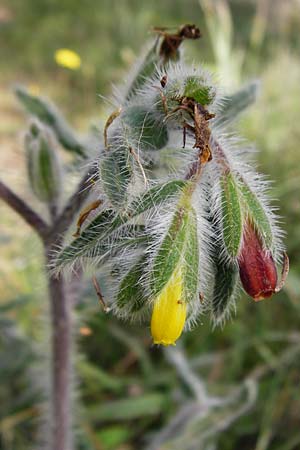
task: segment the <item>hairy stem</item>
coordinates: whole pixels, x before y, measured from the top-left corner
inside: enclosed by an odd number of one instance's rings
[[[50,302],[52,337],[51,335],[52,357],[52,372],[51,419],[51,450],[72,450],[71,420],[72,408],[71,400],[72,372],[71,362],[72,340],[71,300],[66,290],[63,276],[55,277],[48,272],[48,282]],[[52,251],[51,246],[45,248],[47,264],[51,264],[51,255]]]
[[[0,181],[0,198],[5,202],[16,212],[37,232],[39,236],[43,239],[48,231],[48,226],[46,222],[44,222],[42,218],[17,195],[6,185]]]
[[[72,406],[71,402],[72,370],[71,362],[72,356],[72,340],[71,301],[73,296],[71,287],[67,290],[62,276],[54,277],[48,269],[51,264],[54,247],[61,241],[63,232],[68,228],[80,206],[88,196],[90,189],[84,189],[91,174],[86,174],[60,216],[57,216],[57,208],[50,205],[50,213],[53,225],[48,225],[41,217],[4,183],[0,182],[0,197],[34,229],[40,237],[44,245],[49,294],[52,333],[51,340],[52,369],[51,380],[51,401],[50,450],[72,450],[73,446],[72,439]],[[78,279],[73,279],[70,284],[74,281],[78,284]]]

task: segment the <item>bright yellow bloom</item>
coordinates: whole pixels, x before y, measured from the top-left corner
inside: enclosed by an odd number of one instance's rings
[[[161,344],[166,346],[171,345],[175,345],[175,341],[180,337],[186,320],[186,303],[182,297],[183,289],[183,283],[181,271],[180,269],[175,271],[171,278],[159,295],[155,301],[151,321],[151,333],[155,344]]]
[[[72,70],[76,70],[80,68],[81,64],[81,59],[79,55],[75,52],[69,49],[62,48],[55,51],[55,60],[58,65],[65,67]]]

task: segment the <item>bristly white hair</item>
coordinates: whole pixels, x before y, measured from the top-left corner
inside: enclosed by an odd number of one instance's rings
[[[213,234],[209,218],[207,183],[205,173],[203,177],[196,187],[192,197],[192,205],[196,214],[197,222],[197,231],[199,254],[198,292],[196,297],[190,305],[188,319],[186,325],[186,329],[192,328],[197,322],[200,314],[205,313],[209,310],[210,301],[213,278],[212,251]]]
[[[130,90],[133,84],[137,77],[140,73],[143,66],[147,61],[147,58],[151,50],[156,47],[158,43],[159,37],[154,38],[156,39],[149,40],[149,42],[145,44],[140,56],[132,66],[130,71],[127,75],[125,81],[121,84],[113,87],[113,97],[115,104],[122,105],[126,106],[128,101],[130,101],[135,97],[135,93],[130,94]],[[145,82],[149,79],[145,77]]]
[[[188,65],[181,62],[171,63],[165,68],[161,68],[157,67],[156,73],[137,91],[137,97],[139,97],[140,101],[146,104],[153,105],[153,110],[157,109],[157,102],[162,103],[158,92],[160,91],[163,95],[168,92],[168,89],[172,89],[172,96],[178,99],[183,98],[185,95],[186,82],[189,77],[197,77],[210,92],[213,100],[209,107],[212,113],[216,111],[221,97],[221,92],[217,87],[213,80],[211,73],[200,65],[195,63]],[[164,75],[167,75],[167,81],[165,89],[161,87],[160,81]]]
[[[185,95],[188,77],[196,77],[208,91],[212,100],[209,105],[205,105],[211,114],[221,112],[224,94],[216,85],[210,72],[198,64],[170,63],[163,68],[157,66],[154,74],[146,79],[129,95],[130,88],[146,61],[145,57],[153,46],[153,41],[145,50],[145,54],[134,68],[125,87],[115,95],[114,102],[117,107],[122,106],[123,110],[107,129],[108,149],[102,143],[97,160],[94,164],[99,166],[112,155],[125,150],[127,156],[126,167],[130,167],[131,175],[124,189],[124,203],[117,205],[110,201],[107,186],[112,187],[116,184],[113,174],[104,181],[100,176],[95,184],[94,192],[100,192],[104,202],[99,209],[90,215],[83,228],[92,223],[92,218],[103,209],[111,209],[114,214],[126,212],[127,206],[143,192],[155,185],[171,179],[184,178],[190,165],[196,158],[200,149],[194,148],[195,140],[193,132],[186,132],[186,146],[182,149],[183,113],[174,112]],[[275,208],[271,205],[268,195],[270,183],[266,178],[255,171],[253,160],[254,149],[248,147],[244,142],[232,135],[225,134],[226,122],[219,126],[212,119],[209,124],[212,132],[211,144],[212,152],[212,160],[203,167],[200,179],[191,198],[191,204],[196,216],[199,253],[199,266],[197,295],[188,305],[188,317],[186,323],[186,328],[193,326],[201,313],[209,311],[214,325],[223,324],[235,308],[235,298],[239,288],[235,289],[222,315],[216,318],[212,314],[212,297],[215,287],[215,267],[213,259],[216,248],[220,249],[222,261],[237,264],[237,259],[229,256],[224,243],[222,232],[222,213],[221,178],[224,171],[224,161],[227,168],[238,180],[242,180],[256,196],[269,220],[273,236],[272,252],[276,262],[281,262],[283,249],[282,240],[283,234],[278,225],[279,220]],[[154,268],[155,259],[163,241],[167,234],[178,207],[179,199],[181,194],[177,192],[174,196],[150,209],[136,218],[130,219],[111,234],[103,238],[97,227],[91,230],[92,239],[83,250],[73,249],[79,253],[65,263],[69,271],[73,271],[80,265],[105,275],[107,282],[104,291],[106,300],[113,313],[123,319],[144,321],[149,319],[154,300],[150,281]],[[144,256],[143,265],[138,282],[148,300],[138,312],[132,312],[130,303],[122,307],[116,303],[122,282],[128,273]],[[149,113],[154,119],[154,123],[166,125],[169,139],[163,149],[152,148],[147,139],[146,121]],[[117,249],[118,240],[131,237],[129,226],[143,225],[145,236],[149,237],[149,241],[141,245],[137,244]],[[145,119],[143,123],[128,120],[129,108],[145,109]],[[164,100],[170,101],[170,112],[164,110]],[[166,85],[162,86],[160,82],[164,75],[168,75]],[[146,169],[147,163],[156,164],[157,168]],[[200,301],[198,293],[204,293],[204,300]],[[155,125],[148,133],[158,132]],[[109,224],[112,218],[108,216],[104,226]],[[184,255],[179,262],[188,265],[189,261],[183,261]]]
[[[272,232],[273,240],[271,251],[276,262],[281,263],[284,249],[283,242],[284,233],[279,226],[280,218],[277,213],[278,208],[274,206],[272,201],[269,195],[271,183],[266,177],[255,170],[255,165],[253,161],[253,156],[256,150],[252,147],[247,147],[245,143],[234,136],[230,136],[213,131],[213,135],[216,145],[211,147],[215,150],[212,162],[208,166],[207,170],[211,180],[210,185],[212,186],[211,199],[211,207],[214,218],[222,230],[222,207],[220,179],[224,171],[224,161],[227,168],[237,179],[243,181],[257,198],[269,221]],[[232,258],[228,256],[224,243],[222,249],[222,254],[225,259],[229,259],[232,263]],[[240,247],[243,245],[241,241]]]
[[[201,182],[197,187],[192,199],[192,204],[196,217],[197,234],[199,253],[198,270],[200,271],[196,274],[198,282],[197,294],[194,299],[188,303],[188,318],[186,322],[186,329],[191,328],[196,322],[199,315],[207,309],[207,298],[201,303],[198,295],[203,292],[207,293],[211,284],[212,273],[209,247],[211,239],[210,228],[206,218],[206,204],[205,185]],[[169,201],[152,210],[147,216],[148,231],[153,236],[152,243],[147,249],[148,259],[148,263],[145,269],[145,288],[151,305],[155,300],[149,286],[152,273],[155,269],[154,264],[156,256],[163,241],[168,233],[175,214],[178,209],[178,203],[179,197],[178,195]],[[185,261],[185,263],[182,258],[178,261],[178,265],[185,264],[189,265],[190,261]],[[195,270],[191,266],[188,270]]]

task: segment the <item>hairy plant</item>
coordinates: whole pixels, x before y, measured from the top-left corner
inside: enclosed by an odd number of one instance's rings
[[[288,271],[288,260],[282,245],[282,236],[275,211],[268,198],[268,182],[252,168],[251,151],[231,133],[234,119],[256,99],[257,83],[253,82],[231,95],[224,95],[214,82],[212,75],[200,66],[180,61],[180,45],[186,39],[198,39],[201,31],[193,25],[184,25],[178,30],[155,29],[157,36],[133,71],[126,86],[115,97],[115,109],[109,116],[98,144],[98,158],[91,160],[92,137],[79,138],[57,109],[45,99],[33,96],[21,87],[17,87],[16,94],[28,113],[33,117],[25,141],[28,177],[33,193],[48,208],[49,220],[42,218],[7,186],[0,181],[0,197],[26,220],[39,235],[44,245],[51,309],[52,335],[52,385],[51,450],[72,450],[71,360],[72,336],[70,286],[77,282],[83,268],[93,268],[96,292],[105,311],[129,320],[137,320],[150,324],[154,343],[165,345],[174,344],[184,329],[195,324],[200,314],[207,313],[215,324],[223,323],[234,306],[240,286],[256,301],[269,297],[281,289]],[[74,192],[62,208],[65,177],[58,151],[58,142],[75,157],[76,167],[81,163],[88,167]],[[96,276],[102,274],[106,280],[105,287],[99,286]],[[277,267],[283,265],[282,279],[278,282]],[[68,238],[70,228],[74,232],[72,240]],[[64,277],[67,272],[77,276]]]
[[[242,141],[228,132],[238,114],[254,100],[257,87],[255,81],[229,97],[221,94],[211,75],[203,67],[172,60],[154,65],[148,56],[156,54],[152,48],[138,70],[125,95],[116,98],[116,111],[111,114],[104,129],[104,141],[96,164],[95,196],[100,191],[99,203],[94,202],[82,212],[79,219],[78,236],[59,251],[55,258],[55,272],[89,266],[94,269],[95,274],[105,271],[109,287],[103,295],[98,285],[98,294],[107,309],[125,319],[140,319],[150,324],[154,343],[166,345],[174,344],[184,328],[194,324],[201,313],[208,313],[215,324],[222,323],[234,306],[240,285],[255,301],[270,297],[282,288],[288,269],[288,259],[284,251],[276,214],[268,199],[268,183],[255,169],[251,160],[252,152]],[[180,37],[164,37],[165,45],[175,46]],[[186,26],[181,29],[195,37],[201,34],[191,26]],[[278,280],[277,267],[283,264],[282,279]],[[97,207],[97,212],[92,220],[88,219],[89,213]],[[162,44],[158,56],[166,48]]]

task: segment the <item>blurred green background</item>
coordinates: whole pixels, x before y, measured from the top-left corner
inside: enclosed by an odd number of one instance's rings
[[[233,410],[212,411],[195,431],[191,426],[181,430],[181,441],[170,443],[166,449],[277,450],[300,449],[300,267],[300,151],[300,0],[235,0],[229,1],[197,0],[85,0],[2,0],[0,7],[0,157],[1,177],[30,202],[34,201],[24,175],[22,136],[27,125],[25,117],[13,94],[12,88],[15,83],[25,84],[31,92],[48,96],[59,105],[77,130],[85,132],[91,124],[101,125],[106,118],[107,104],[99,95],[110,96],[112,84],[122,83],[151,33],[152,26],[177,26],[184,23],[196,23],[203,32],[203,39],[185,44],[186,59],[206,64],[216,75],[229,93],[250,79],[257,78],[261,81],[261,92],[258,101],[239,121],[238,128],[260,151],[257,155],[260,170],[273,179],[272,194],[277,198],[292,268],[284,290],[271,300],[255,304],[243,296],[238,302],[236,316],[222,329],[213,330],[207,317],[191,332],[184,335],[183,342],[190,366],[203,379],[210,394],[223,394],[238,386],[249,377],[257,383],[257,399],[249,410],[226,425],[226,419],[233,417]],[[78,408],[76,432],[77,449],[96,450],[130,450],[143,448],[154,433],[162,429],[182,406],[192,401],[192,394],[162,350],[151,347],[148,330],[143,327],[128,325],[102,313],[88,281],[74,313],[78,352],[76,363],[77,373]],[[1,204],[0,269],[0,450],[30,450],[37,438],[40,406],[44,392],[43,378],[39,374],[48,352],[47,294],[42,268],[41,246],[33,233],[6,205]],[[81,57],[81,66],[77,71],[58,66],[54,58],[55,50],[68,47]],[[204,446],[200,443],[201,433],[212,429],[212,435]],[[41,212],[42,206],[33,204]]]

